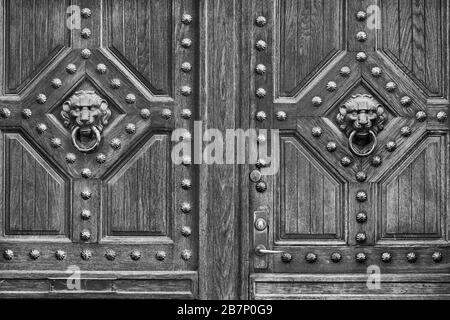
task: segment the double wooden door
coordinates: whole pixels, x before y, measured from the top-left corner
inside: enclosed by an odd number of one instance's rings
[[[0,297],[38,296],[131,297],[228,299],[233,298],[446,297],[450,294],[448,227],[449,146],[448,95],[448,4],[442,0],[199,0],[66,0],[1,0],[0,5],[0,121]],[[268,129],[269,134],[258,142],[278,146],[279,170],[273,175],[261,175],[265,158],[246,166],[197,164],[186,154],[180,163],[172,162],[172,131],[186,128],[185,142],[195,140],[194,120],[201,120],[203,128],[228,129]],[[75,276],[81,281],[76,290],[66,283]],[[276,142],[269,133],[280,131]]]

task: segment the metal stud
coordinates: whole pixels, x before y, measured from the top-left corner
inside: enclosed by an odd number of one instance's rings
[[[121,81],[119,79],[115,78],[111,80],[111,86],[113,89],[117,89],[120,88],[121,84]]]
[[[284,263],[290,263],[293,259],[292,255],[289,253],[284,252],[284,253],[281,254],[281,261]]]
[[[391,253],[387,252],[385,252],[381,254],[381,258],[382,262],[386,263],[390,263],[392,261],[392,257]]]
[[[83,230],[80,234],[80,239],[83,241],[89,241],[91,238],[91,234],[89,230]]]
[[[76,68],[75,64],[68,64],[66,68],[66,71],[70,74],[74,74],[77,70],[77,66]]]
[[[392,141],[389,141],[386,145],[386,149],[390,152],[392,152],[396,150],[397,146],[396,142]]]
[[[334,142],[329,142],[326,147],[327,151],[330,152],[335,152],[337,148],[337,144]]]
[[[47,99],[46,95],[41,93],[40,95],[39,93],[36,99],[36,101],[40,104],[44,104],[47,100]]]
[[[439,122],[446,122],[446,121],[448,118],[447,113],[442,111],[437,114],[437,118]]]
[[[427,118],[427,114],[423,111],[419,111],[418,113],[417,111],[416,118],[419,122],[424,122]]]
[[[99,63],[101,64],[97,64],[96,69],[96,71],[100,74],[105,74],[107,70],[107,66],[106,68],[105,64]]]
[[[126,99],[125,99],[128,104],[134,104],[136,100],[136,96],[135,95],[130,93],[131,94],[127,94]]]
[[[54,89],[57,89],[61,87],[62,85],[62,81],[58,78],[54,78],[53,80],[52,78],[51,84]]]
[[[8,249],[7,249],[3,252],[3,256],[5,260],[12,260],[14,257],[14,252],[12,250]]]
[[[265,41],[261,40],[257,41],[255,46],[258,51],[262,51],[266,50],[267,46],[267,43]]]
[[[360,42],[365,42],[367,39],[367,33],[363,31],[361,31],[356,34],[356,39]]]
[[[192,254],[193,253],[189,250],[183,250],[181,254],[182,259],[186,261],[187,261],[191,258]]]
[[[91,30],[89,28],[86,28],[82,29],[81,33],[81,37],[85,39],[86,39],[90,38],[91,34]]]
[[[365,263],[367,259],[367,257],[365,253],[357,253],[355,256],[356,261],[359,263]]]
[[[71,164],[75,163],[76,159],[77,159],[75,154],[71,153],[68,153],[65,157],[66,162],[70,164]]]
[[[110,261],[114,261],[116,258],[116,252],[113,250],[109,249],[107,250],[106,250],[105,254],[105,258]]]
[[[91,15],[91,10],[88,8],[83,8],[81,11],[81,16],[84,18],[89,18]]]
[[[263,16],[258,16],[255,21],[256,25],[259,27],[264,27],[267,23],[267,19]]]
[[[268,166],[268,164],[266,160],[264,159],[258,159],[256,162],[256,167],[260,169],[261,168]]]
[[[182,160],[182,164],[185,166],[188,166],[192,164],[192,160],[190,156],[183,156]]]
[[[11,111],[7,108],[3,107],[5,108],[1,108],[0,111],[0,116],[5,119],[10,117],[11,115]]]
[[[50,141],[51,146],[56,149],[61,147],[62,144],[61,139],[54,137],[56,138],[52,138]]]
[[[409,96],[405,96],[401,98],[400,103],[405,107],[410,106],[412,102],[412,100]]]
[[[181,114],[181,116],[182,118],[187,120],[191,118],[192,116],[192,111],[189,109],[182,109]]]
[[[186,25],[188,25],[192,23],[193,19],[191,15],[189,14],[183,14],[181,18],[182,23]]]
[[[117,150],[121,148],[121,140],[117,138],[115,138],[113,139],[112,140],[110,144],[111,146],[114,150]]]
[[[309,263],[315,263],[317,260],[317,255],[314,253],[307,253],[305,257],[305,260]]]
[[[160,261],[164,261],[166,257],[166,252],[164,251],[158,251],[155,255],[156,260]]]
[[[182,236],[187,237],[189,237],[192,233],[192,232],[191,228],[187,226],[183,226],[181,230],[181,232]]]
[[[136,128],[135,124],[130,123],[126,125],[125,129],[126,133],[131,134],[137,133],[136,132]]]
[[[86,179],[88,179],[92,177],[92,171],[88,168],[83,168],[81,171],[81,176]]]
[[[89,59],[91,56],[92,55],[91,50],[90,50],[86,48],[82,50],[81,53],[81,57],[84,59]]]
[[[180,90],[181,94],[184,96],[190,96],[192,93],[192,89],[188,86],[182,86]]]
[[[92,258],[92,254],[91,250],[87,249],[85,249],[81,251],[80,255],[83,260],[87,261],[91,259]]]
[[[55,256],[57,260],[61,261],[65,259],[66,258],[66,254],[65,251],[61,250],[57,250],[55,253]]]
[[[141,109],[140,114],[141,118],[145,119],[146,120],[150,118],[151,114],[149,109],[145,108],[143,109]]]
[[[328,82],[326,87],[327,91],[332,92],[333,92],[337,89],[337,85],[336,82],[332,81]]]
[[[439,263],[443,260],[443,256],[441,252],[434,252],[432,255],[432,259],[435,263]]]
[[[256,97],[260,98],[261,99],[265,97],[266,95],[267,94],[265,89],[263,88],[258,88],[256,91]]]
[[[368,219],[367,214],[363,212],[361,212],[357,214],[356,219],[357,222],[363,224],[361,223],[366,223]]]
[[[29,109],[23,109],[22,112],[22,117],[25,119],[30,119],[32,115],[32,111]]]
[[[181,211],[186,214],[190,213],[192,209],[191,205],[189,204],[191,203],[185,202],[183,203],[182,203],[181,207]]]
[[[351,71],[351,69],[347,66],[345,66],[341,68],[340,71],[340,75],[344,77],[348,77],[350,75]]]
[[[141,255],[140,251],[136,250],[133,250],[130,254],[130,258],[134,261],[139,261],[137,260],[141,259]]]
[[[382,158],[379,156],[375,156],[373,157],[371,162],[372,166],[377,167],[381,165],[382,163]]]
[[[366,181],[367,177],[367,174],[364,172],[357,172],[356,176],[356,180],[359,182],[363,182]]]
[[[345,167],[347,167],[351,165],[352,164],[352,160],[348,157],[346,156],[342,158],[341,161],[341,165]]]
[[[312,130],[312,136],[317,138],[321,136],[323,132],[322,129],[323,128],[317,127],[313,127]]]
[[[287,116],[286,112],[282,111],[278,111],[276,114],[276,117],[278,121],[285,121],[287,120]]]
[[[367,59],[367,54],[364,52],[359,52],[358,54],[357,52],[356,59],[357,61],[362,62],[366,61]]]
[[[358,193],[357,191],[356,198],[359,202],[363,202],[367,201],[368,197],[366,192],[362,191],[359,191]]]
[[[189,179],[183,179],[181,183],[181,187],[186,190],[189,190],[192,186],[191,180]]]
[[[266,66],[262,64],[258,64],[255,69],[256,73],[260,75],[261,75],[265,74],[267,70]]]
[[[257,112],[255,117],[257,121],[262,122],[266,120],[267,116],[265,112],[264,111],[260,111],[258,112]]]
[[[412,132],[412,129],[410,127],[406,126],[404,127],[402,127],[400,131],[401,131],[401,135],[404,137],[408,137],[411,136]]]
[[[361,243],[362,243],[366,242],[367,238],[367,237],[366,233],[362,232],[358,233],[357,233],[355,237],[356,242]]]
[[[101,153],[97,155],[96,158],[96,162],[100,164],[102,164],[106,162],[106,158],[107,159],[105,154]]]
[[[408,262],[411,263],[415,263],[417,260],[417,255],[413,252],[409,252],[406,257]]]
[[[388,82],[385,87],[388,92],[392,92],[396,90],[397,89],[397,85],[393,82]]]
[[[314,98],[313,96],[312,102],[313,106],[316,106],[317,107],[321,105],[322,103],[323,102],[321,97],[317,96],[315,96]]]
[[[166,120],[169,120],[172,116],[172,111],[169,109],[163,109],[161,112],[161,117]]]
[[[373,67],[371,70],[371,72],[372,76],[377,77],[379,77],[382,73],[382,72],[381,68],[377,67]]]
[[[262,193],[264,193],[267,189],[267,184],[263,181],[261,181],[256,184],[256,188],[257,192]]]
[[[39,259],[40,255],[40,254],[39,250],[35,249],[31,250],[29,253],[29,257],[33,260],[35,260]]]
[[[182,71],[186,73],[189,73],[192,69],[192,67],[190,63],[188,62],[184,62],[183,64],[182,62],[181,69]]]
[[[41,123],[37,125],[36,128],[37,132],[40,134],[41,134],[47,131],[47,126],[44,124]]]
[[[357,20],[362,21],[364,21],[367,17],[367,13],[363,11],[358,11],[356,15]]]
[[[183,40],[182,38],[181,45],[184,48],[190,48],[192,45],[192,40],[188,38],[184,38]]]
[[[259,134],[257,138],[257,142],[260,144],[263,144],[267,142],[267,137],[263,134]]]
[[[334,263],[339,263],[342,259],[342,255],[340,253],[334,252],[336,253],[332,253],[331,257],[331,261]]]
[[[92,196],[92,192],[89,190],[83,190],[81,193],[81,198],[85,200],[89,200]]]
[[[88,221],[91,217],[91,211],[86,209],[83,209],[80,215],[82,220]]]

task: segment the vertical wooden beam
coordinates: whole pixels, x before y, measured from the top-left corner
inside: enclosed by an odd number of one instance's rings
[[[246,205],[247,190],[242,178],[245,173],[245,166],[218,164],[210,165],[200,164],[199,190],[200,198],[199,204],[200,226],[199,290],[201,299],[234,299],[246,297],[247,285],[247,276],[241,272],[247,269],[246,246],[248,234],[245,228],[248,212],[240,204]],[[221,130],[225,136],[225,129],[246,128],[248,119],[248,103],[244,103],[246,93],[241,92],[241,77],[243,73],[240,68],[243,62],[241,42],[242,20],[245,14],[241,11],[247,7],[247,2],[239,0],[200,0],[200,33],[201,37],[200,54],[200,117],[203,122],[203,129],[214,128]]]

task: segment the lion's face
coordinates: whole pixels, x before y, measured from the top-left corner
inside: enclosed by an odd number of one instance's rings
[[[109,110],[107,102],[92,91],[88,91],[82,90],[83,91],[78,91],[67,101],[63,105],[63,110],[61,114],[64,120],[65,125],[73,130],[73,129],[78,127],[80,129],[80,133],[84,136],[88,136],[92,135],[93,127],[94,127],[101,132],[104,126],[108,125],[108,120],[111,115],[111,111]]]
[[[355,131],[361,136],[367,135],[371,129],[376,133],[383,129],[383,124],[385,120],[384,113],[384,109],[371,95],[355,95],[342,106],[337,116],[337,120],[340,125],[341,129],[345,131],[349,134],[350,132]]]

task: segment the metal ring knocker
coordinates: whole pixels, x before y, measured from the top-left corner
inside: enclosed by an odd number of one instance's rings
[[[72,138],[73,144],[78,151],[86,153],[91,151],[97,148],[100,143],[101,139],[101,134],[99,130],[94,126],[91,127],[95,134],[96,140],[94,144],[90,147],[88,148],[82,147],[78,144],[77,139],[77,135],[80,131],[80,127],[78,126],[73,129],[72,134]]]
[[[373,143],[372,147],[368,152],[364,153],[359,152],[354,146],[353,144],[353,140],[355,136],[357,133],[357,131],[352,131],[350,135],[348,140],[349,142],[349,147],[352,152],[353,153],[358,156],[361,157],[365,157],[369,156],[374,152],[376,147],[377,147],[378,143],[376,134],[371,130],[369,130],[369,132],[373,139]]]

